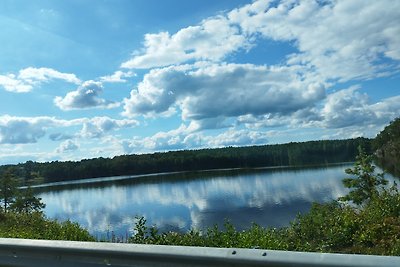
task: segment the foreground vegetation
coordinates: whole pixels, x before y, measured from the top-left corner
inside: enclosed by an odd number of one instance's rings
[[[91,241],[95,240],[88,232],[76,223],[68,221],[64,222],[60,222],[46,218],[42,211],[45,205],[40,198],[36,197],[30,187],[22,189],[17,188],[20,184],[20,179],[14,174],[14,170],[11,168],[1,175],[0,180],[0,202],[1,206],[0,217],[0,237],[5,238],[18,238],[41,239],[64,240]]]
[[[60,240],[87,241],[95,241],[95,239],[90,235],[88,231],[76,223],[70,222],[71,221],[60,222],[48,219],[40,212],[26,213],[10,212],[0,214],[0,238],[18,238],[37,239]]]

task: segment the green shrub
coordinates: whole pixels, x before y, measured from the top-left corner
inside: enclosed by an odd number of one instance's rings
[[[87,230],[80,227],[77,223],[73,223],[69,221],[61,222],[45,218],[43,214],[39,212],[29,213],[31,214],[21,213],[7,212],[9,213],[1,213],[0,220],[0,237],[9,238],[45,239],[54,240],[63,240],[86,241],[94,241],[94,238],[89,234]]]
[[[265,249],[305,251],[372,254],[381,255],[395,255],[400,256],[400,195],[396,185],[389,189],[382,189],[365,204],[361,206],[350,205],[337,201],[324,204],[314,203],[309,212],[298,216],[289,227],[280,229],[268,228],[253,224],[249,229],[242,231],[236,230],[232,224],[227,221],[222,228],[215,226],[202,231],[192,230],[186,233],[169,232],[160,234],[155,226],[148,227],[144,217],[137,218],[134,235],[130,238],[129,242],[147,244],[195,246],[218,247],[256,248]]]
[[[353,235],[358,230],[359,222],[355,210],[338,202],[334,201],[327,204],[320,204],[314,203],[310,211],[303,215],[298,216],[288,229],[288,241],[290,250],[309,251],[334,252],[338,252],[350,247],[353,245]]]

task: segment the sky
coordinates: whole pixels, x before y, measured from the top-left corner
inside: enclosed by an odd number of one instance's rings
[[[377,1],[359,0],[195,0],[191,1],[181,0],[36,0],[32,1],[2,0],[0,6],[0,165],[31,161],[77,160],[89,158],[190,149],[271,144],[327,139],[342,139],[363,136],[372,138],[392,120],[400,116],[400,1],[384,0]]]

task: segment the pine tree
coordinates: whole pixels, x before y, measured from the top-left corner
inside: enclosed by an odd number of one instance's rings
[[[384,178],[384,174],[382,173],[375,174],[375,167],[372,163],[373,159],[371,155],[367,155],[361,147],[359,147],[359,153],[356,159],[354,167],[346,169],[345,172],[354,177],[343,179],[343,183],[345,187],[352,189],[346,196],[339,198],[340,201],[351,201],[355,204],[360,205],[364,203],[369,201],[373,196],[378,194],[379,186],[387,185],[388,181]]]
[[[2,204],[4,213],[5,212],[7,212],[9,208],[15,201],[16,196],[18,188],[17,189],[18,183],[17,177],[16,177],[11,169],[7,169],[0,178],[0,201]]]

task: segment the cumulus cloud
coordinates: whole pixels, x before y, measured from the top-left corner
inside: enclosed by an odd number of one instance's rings
[[[61,133],[53,133],[49,135],[49,139],[53,141],[61,141],[71,139],[73,138],[73,135]]]
[[[102,83],[90,80],[85,82],[79,86],[77,90],[70,92],[64,97],[57,96],[54,100],[55,105],[59,107],[60,109],[65,110],[88,109],[89,108],[104,108],[106,109],[118,107],[120,103],[109,101],[99,97],[99,95],[103,89]]]
[[[144,47],[143,51],[136,51],[131,59],[125,62],[120,66],[123,68],[135,69],[159,67],[182,63],[193,60],[206,60],[217,61],[223,59],[227,54],[244,48],[248,49],[251,43],[242,35],[239,27],[232,25],[227,17],[223,15],[220,15],[215,17],[209,18],[203,21],[198,25],[185,28],[172,35],[167,32],[162,32],[154,34],[145,34]]]
[[[136,76],[136,74],[135,73],[131,71],[125,72],[118,70],[111,75],[99,77],[101,82],[116,83],[124,83],[128,81],[124,78],[128,78]]]
[[[81,118],[70,120],[63,120],[45,116],[39,117],[19,117],[4,115],[0,117],[0,144],[22,144],[35,143],[46,135],[50,131],[57,131],[48,135],[51,141],[67,141],[71,139],[86,138],[96,138],[101,137],[112,131],[116,131],[121,129],[134,127],[138,125],[138,121],[125,119],[120,120],[107,117]],[[67,127],[71,133],[61,132],[63,129],[64,131]],[[80,131],[75,130],[80,126],[82,127]]]
[[[238,130],[233,128],[225,132],[209,139],[208,143],[213,147],[237,146],[254,145],[259,145],[268,143],[269,138],[268,133],[262,132],[253,131],[245,130]]]
[[[193,132],[211,129],[217,129],[228,128],[233,126],[233,122],[226,118],[221,116],[222,117],[209,118],[198,120],[192,120],[189,125],[187,129],[191,132]]]
[[[33,85],[20,80],[13,74],[9,74],[7,75],[0,75],[0,85],[7,91],[19,93],[28,92],[32,90],[33,89]]]
[[[253,129],[284,127],[289,127],[293,128],[315,126],[315,122],[323,120],[320,111],[317,107],[306,107],[306,108],[298,110],[290,114],[268,114],[256,116],[250,114],[250,115],[239,116],[236,121],[238,125],[245,125],[246,128]]]
[[[116,130],[124,128],[129,128],[137,126],[139,122],[135,120],[130,120],[126,119],[120,120],[112,119],[108,117],[95,117],[83,123],[83,126],[80,135],[84,137],[91,138],[98,138],[104,135],[104,134],[113,130]]]
[[[45,82],[51,79],[58,79],[63,80],[67,82],[78,84],[81,82],[75,75],[75,74],[64,73],[48,68],[36,68],[30,67],[25,69],[24,69],[19,72],[18,78],[30,82],[35,83],[36,81]]]
[[[46,134],[46,130],[51,126],[55,126],[58,122],[54,119],[49,117],[38,117],[34,118],[20,117],[14,117],[6,115],[0,117],[0,144],[18,144],[35,143]]]
[[[231,117],[249,114],[257,115],[271,113],[289,114],[305,107],[312,106],[315,102],[324,98],[325,94],[324,84],[315,81],[312,77],[305,74],[305,69],[285,66],[277,67],[256,66],[249,64],[214,64],[199,68],[187,66],[171,67],[160,69],[155,69],[146,74],[143,80],[138,86],[138,90],[132,90],[130,98],[124,99],[124,115],[131,116],[142,114],[165,112],[176,106],[180,108],[184,119],[197,120],[220,117]]]
[[[354,86],[349,88],[338,91],[327,96],[324,107],[321,111],[322,121],[322,126],[329,128],[339,128],[368,125],[379,125],[388,123],[389,121],[397,116],[400,109],[400,96],[391,97],[391,98],[384,99],[378,103],[370,104],[368,96],[359,92],[360,86]]]
[[[391,1],[365,1],[361,0],[353,1],[293,1],[289,0],[276,2],[270,1],[257,1],[244,7],[233,10],[228,15],[231,22],[239,24],[242,30],[249,35],[257,33],[266,38],[278,41],[290,41],[300,51],[288,57],[288,64],[306,64],[314,67],[316,72],[326,79],[337,79],[341,81],[346,81],[352,79],[366,79],[383,75],[387,75],[391,72],[398,71],[399,64],[390,65],[380,62],[384,58],[394,60],[400,60],[400,21],[398,11],[400,7],[400,3]],[[354,14],[357,14],[357,19],[354,19]]]
[[[398,14],[400,3],[355,0],[351,1],[284,0],[280,1],[258,0],[249,4],[204,20],[197,25],[184,28],[174,33],[163,32],[145,35],[143,49],[134,53],[132,58],[122,64],[125,69],[146,68],[151,69],[123,103],[125,116],[158,116],[180,112],[183,120],[189,121],[188,130],[192,132],[187,137],[199,141],[199,137],[193,133],[200,130],[232,127],[235,123],[254,130],[269,127],[315,127],[331,129],[368,125],[382,125],[396,116],[397,98],[385,99],[380,103],[370,103],[367,95],[362,93],[360,88],[354,87],[327,94],[326,89],[335,87],[347,81],[361,81],[391,75],[400,71],[400,20]],[[260,66],[249,64],[232,64],[222,62],[234,58],[235,51],[250,50],[257,45],[261,46],[265,40],[289,43],[294,49],[280,65]]]
[[[63,142],[62,142],[56,150],[57,153],[62,153],[71,152],[77,150],[79,147],[77,143],[72,140],[67,140]]]
[[[202,148],[232,146],[255,145],[266,144],[268,141],[269,133],[258,132],[246,129],[239,129],[232,127],[221,133],[216,135],[208,135],[203,132],[193,131],[190,126],[188,127],[183,124],[181,126],[173,130],[165,132],[162,131],[157,133],[152,136],[142,138],[140,137],[134,137],[133,139],[123,140],[120,143],[125,153],[144,153],[152,151],[164,151],[186,149],[195,149]]]
[[[135,137],[129,140],[122,140],[121,145],[125,153],[142,153],[152,151],[157,151],[178,150],[187,147],[184,141],[185,136],[189,135],[189,132],[186,126],[182,124],[179,128],[166,132],[159,132],[151,136],[142,138],[140,137]]]
[[[38,68],[28,67],[30,68],[23,69],[19,71],[18,75],[12,74],[0,75],[0,84],[4,89],[8,91],[17,93],[30,92],[35,86],[39,86],[43,83],[45,83],[51,80],[56,79],[62,80],[66,82],[77,84],[81,82],[74,74],[64,73],[48,68]]]
[[[308,65],[324,79],[337,79],[343,81],[354,79],[366,79],[377,76],[386,75],[398,70],[399,63],[387,64],[380,62],[384,58],[394,60],[400,60],[400,22],[398,14],[400,3],[391,1],[319,1],[315,0],[303,1],[284,0],[280,1],[259,0],[252,3],[214,17],[207,18],[197,25],[184,28],[173,34],[166,32],[145,35],[144,48],[140,51],[136,51],[131,59],[121,65],[125,68],[149,68],[166,66],[185,62],[202,60],[221,61],[234,52],[243,49],[250,49],[263,39],[278,41],[290,42],[299,51],[288,57],[287,65]],[[353,18],[357,13],[357,19]]]

